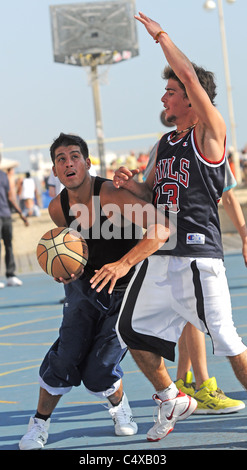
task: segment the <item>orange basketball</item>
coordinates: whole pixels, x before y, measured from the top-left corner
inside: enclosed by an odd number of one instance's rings
[[[59,227],[50,230],[43,235],[37,246],[37,259],[42,269],[49,275],[57,278],[61,277],[65,279],[69,279],[72,273],[77,274],[81,271],[82,267],[86,265],[88,258],[88,247],[86,241],[77,231],[64,227]]]

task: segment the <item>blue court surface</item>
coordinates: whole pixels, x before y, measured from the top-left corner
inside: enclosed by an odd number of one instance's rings
[[[153,424],[156,406],[152,399],[153,387],[142,374],[128,353],[122,363],[125,375],[122,381],[139,428],[138,434],[130,437],[115,437],[112,421],[104,403],[88,393],[82,386],[75,388],[61,399],[52,416],[48,442],[44,450],[35,456],[43,454],[48,450],[79,451],[84,455],[90,456],[94,451],[103,452],[121,451],[124,455],[132,451],[138,453],[163,453],[173,450],[247,450],[247,407],[235,414],[198,416],[194,415],[183,421],[177,423],[173,432],[164,439],[158,442],[151,443],[146,440],[146,433]],[[37,378],[40,363],[44,355],[57,336],[62,314],[62,306],[60,301],[63,297],[63,287],[41,272],[22,275],[23,287],[5,287],[0,292],[0,450],[18,450],[18,442],[26,431],[29,418],[36,410],[39,387]],[[239,333],[247,344],[247,272],[241,254],[228,254],[225,259],[232,302],[234,322]],[[227,359],[213,356],[210,338],[206,342],[209,374],[216,377],[219,387],[230,397],[243,400],[247,404],[247,394],[235,377]],[[166,362],[172,379],[176,380],[176,363]],[[18,452],[18,459],[23,459],[22,452]]]

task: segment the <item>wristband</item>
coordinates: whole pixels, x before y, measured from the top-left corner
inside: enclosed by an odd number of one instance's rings
[[[158,39],[160,35],[164,33],[165,34],[167,34],[165,31],[161,30],[155,35],[154,40],[157,42],[155,43],[159,43],[159,40]]]

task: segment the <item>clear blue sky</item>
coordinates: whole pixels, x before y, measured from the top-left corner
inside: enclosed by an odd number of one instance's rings
[[[88,141],[96,138],[92,92],[88,81],[86,69],[53,62],[53,53],[49,6],[57,4],[80,3],[75,1],[61,0],[1,0],[0,57],[1,77],[0,100],[0,138],[6,149],[14,147],[48,145],[61,132],[75,132]],[[146,32],[145,28],[138,22],[139,57],[109,67],[107,72],[108,76],[108,84],[102,84],[100,88],[103,126],[105,138],[165,132],[166,128],[160,122],[162,107],[160,99],[164,91],[165,83],[161,78],[162,69],[166,63],[161,49]],[[217,9],[208,12],[203,8],[204,0],[136,0],[136,11],[140,10],[159,22],[179,48],[193,61],[213,71],[216,76],[218,94],[216,100],[217,106],[224,117],[228,128],[228,146],[231,145],[231,138],[223,60]],[[246,50],[247,40],[247,0],[238,0],[232,5],[223,0],[224,12],[230,68],[238,148],[242,149],[247,142],[246,116],[247,90],[246,82],[247,72]],[[126,152],[130,150],[147,151],[157,140],[153,137],[148,139],[117,142],[105,145],[107,151],[122,150]],[[22,171],[27,170],[29,165],[29,152],[5,152],[4,157],[20,160]],[[95,153],[95,144],[90,144],[91,153]],[[48,149],[42,151],[49,160]],[[105,67],[100,67],[100,72],[105,71]]]

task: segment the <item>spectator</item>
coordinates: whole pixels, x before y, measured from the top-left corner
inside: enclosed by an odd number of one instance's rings
[[[5,262],[6,268],[7,286],[22,286],[22,281],[15,276],[15,271],[16,267],[14,257],[12,243],[12,220],[10,206],[14,208],[16,212],[18,212],[25,225],[28,226],[28,222],[26,218],[22,213],[20,208],[17,204],[11,190],[10,191],[9,181],[6,173],[0,170],[0,236],[3,241],[5,248]],[[1,282],[0,284],[0,288],[5,287],[5,284]],[[0,245],[0,256],[1,254],[1,243]],[[1,161],[1,154],[0,159]]]
[[[39,200],[39,195],[35,183],[34,179],[31,177],[30,172],[26,172],[25,178],[22,181],[18,190],[18,194],[20,201],[20,205],[23,213],[25,217],[30,216],[39,216],[40,212],[38,204]]]

